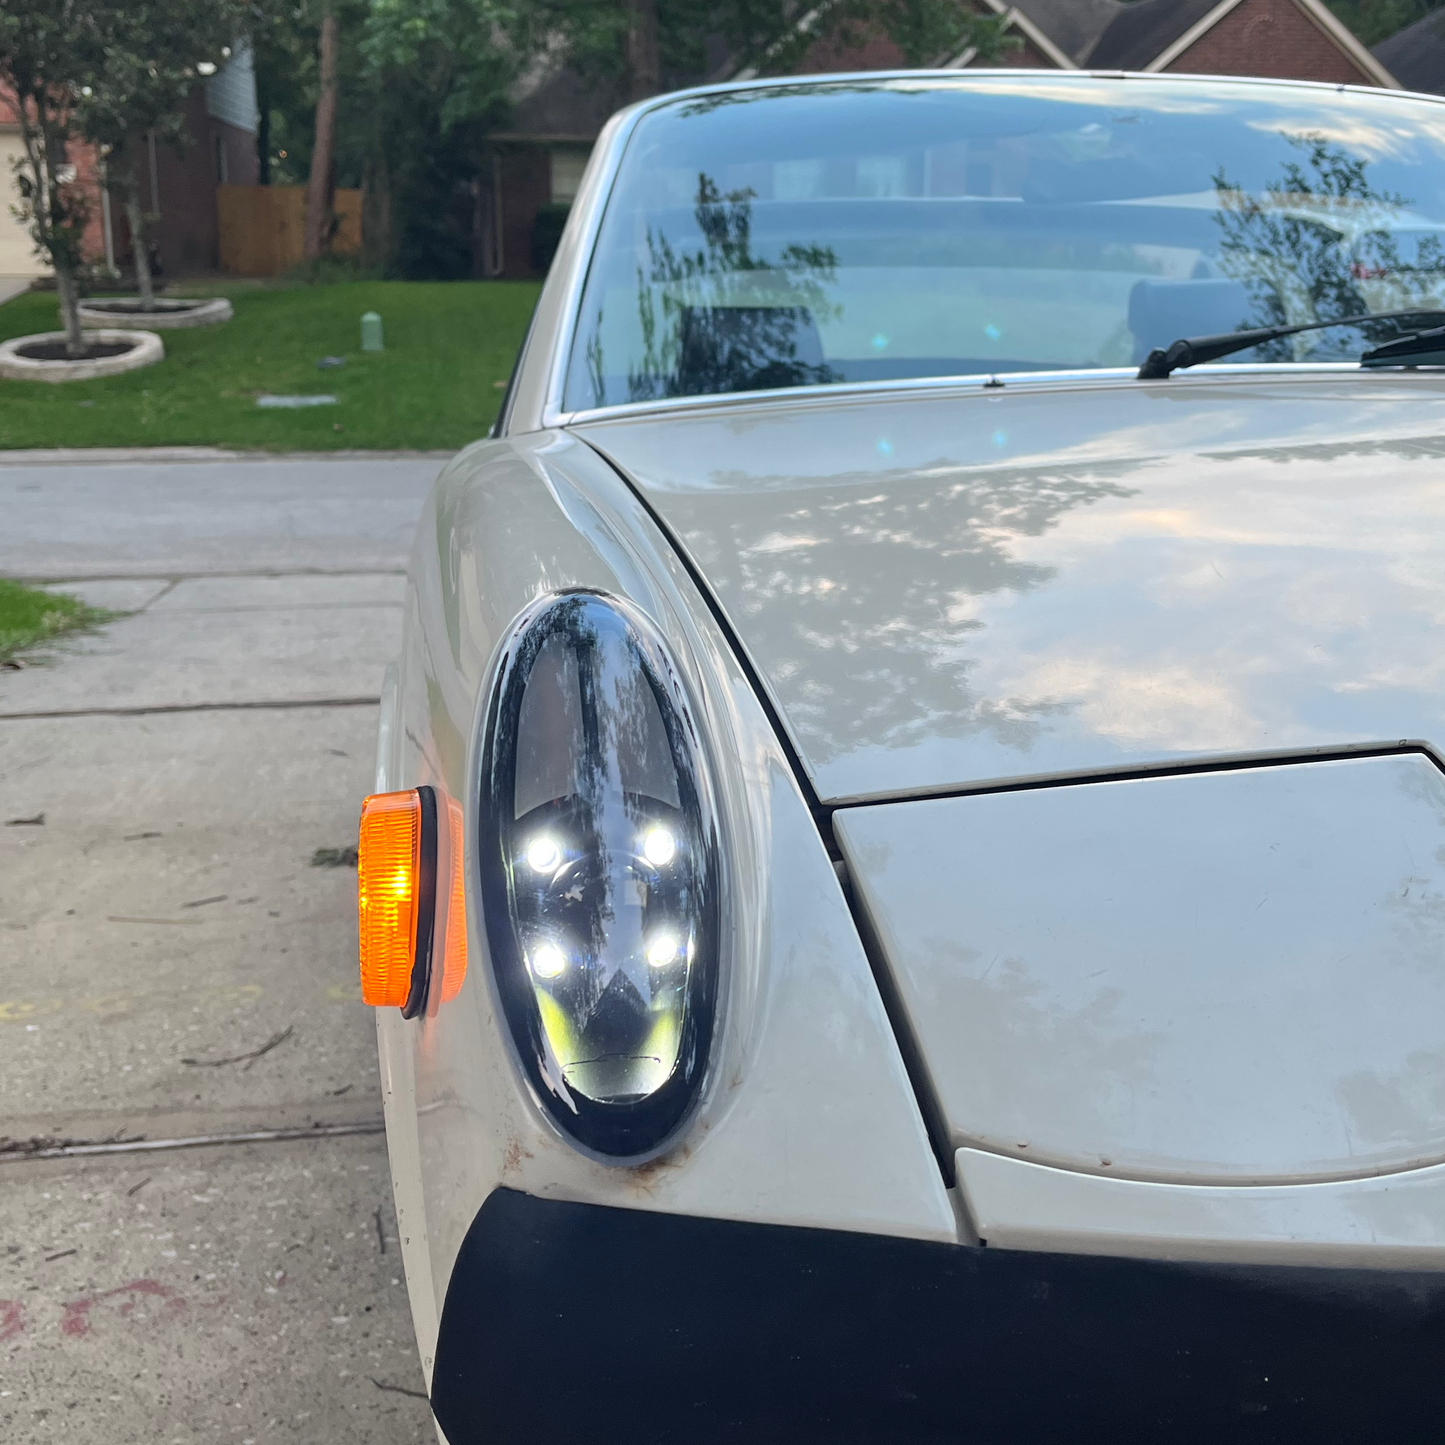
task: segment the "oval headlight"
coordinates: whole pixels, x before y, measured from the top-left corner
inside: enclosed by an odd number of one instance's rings
[[[554,596],[523,620],[507,651],[491,702],[482,768],[479,853],[485,922],[500,998],[522,1063],[540,1100],[559,1125],[583,1146],[606,1156],[632,1157],[655,1151],[682,1122],[696,1096],[708,1060],[718,988],[718,830],[706,764],[681,678],[656,630],[630,606],[597,594],[577,592]]]

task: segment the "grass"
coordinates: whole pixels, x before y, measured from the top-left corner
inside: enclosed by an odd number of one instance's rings
[[[55,384],[0,380],[0,448],[165,445],[212,445],[265,450],[394,449],[455,449],[483,435],[493,420],[539,288],[526,282],[390,282],[363,280],[325,286],[219,283],[203,289],[232,298],[236,316],[222,326],[163,332],[167,356],[155,366],[101,380]],[[28,293],[0,306],[0,339],[59,329],[54,293]],[[335,394],[339,404],[291,411],[256,407],[256,398],[263,394]],[[360,316],[370,309],[383,316],[386,350],[380,354],[360,352]],[[322,356],[344,356],[344,366],[319,371]]]
[[[0,578],[0,663],[8,662],[18,654],[53,641],[69,633],[84,631],[112,618],[115,614],[91,607],[72,596],[28,587]]]

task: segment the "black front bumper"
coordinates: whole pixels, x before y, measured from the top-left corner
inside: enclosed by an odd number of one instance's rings
[[[750,1224],[541,1200],[503,1188],[488,1198],[466,1237],[447,1290],[433,1377],[432,1406],[452,1445],[621,1445],[801,1442],[977,1442],[1110,1441],[1445,1441],[1445,1274],[1189,1264],[961,1247],[852,1233]]]

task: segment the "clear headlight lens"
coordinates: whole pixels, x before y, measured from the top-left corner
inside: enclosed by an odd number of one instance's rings
[[[686,694],[659,635],[633,608],[593,593],[555,596],[524,620],[509,649],[491,705],[482,780],[480,859],[487,930],[503,1005],[521,1057],[546,1108],[580,1143],[605,1155],[634,1156],[656,1149],[681,1122],[696,1094],[707,1061],[717,990],[717,832],[708,778]]]

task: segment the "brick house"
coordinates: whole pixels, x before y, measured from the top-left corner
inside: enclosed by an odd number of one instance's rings
[[[256,91],[249,50],[238,50],[226,66],[196,87],[186,102],[185,123],[191,142],[184,155],[148,136],[142,150],[140,173],[143,206],[161,218],[150,234],[163,273],[171,276],[218,268],[217,183],[253,183],[258,179]],[[24,154],[14,97],[0,94],[0,275],[39,276],[50,269],[35,254],[27,230],[12,214],[9,207],[19,200],[12,162]],[[85,245],[89,257],[129,272],[132,264],[129,232],[119,206],[113,207],[100,182],[97,160],[92,147],[72,143],[69,157],[77,169],[77,181],[92,198]]]
[[[259,119],[250,49],[239,48],[225,66],[190,93],[183,115],[190,143],[183,154],[149,137],[142,158],[140,179],[144,206],[161,217],[149,230],[161,271],[166,277],[219,270],[219,225],[215,187],[220,184],[256,184],[260,176],[256,137]],[[116,246],[122,267],[131,268],[130,241],[123,217],[117,217]]]
[[[1320,0],[1027,0],[960,0],[979,12],[1006,17],[1008,32],[1019,44],[991,65],[1037,69],[1081,69],[1250,75],[1402,88],[1382,55],[1389,43],[1371,54]],[[484,204],[488,231],[482,251],[482,274],[520,278],[534,275],[532,238],[539,210],[547,203],[570,203],[585,159],[603,121],[621,98],[590,91],[565,67],[534,80],[518,101],[511,126],[495,136]],[[878,35],[859,46],[844,48],[821,41],[809,50],[797,73],[827,73],[906,68],[904,56],[886,36]],[[721,57],[708,76],[668,77],[668,85],[748,77]],[[935,60],[939,68],[965,69],[976,62],[967,51]],[[1445,92],[1445,28],[1440,29],[1439,88]]]
[[[1400,89],[1394,77],[1319,0],[1138,0],[1132,4],[1120,4],[1088,52],[1087,67],[1163,73],[1226,74],[1314,80]]]

